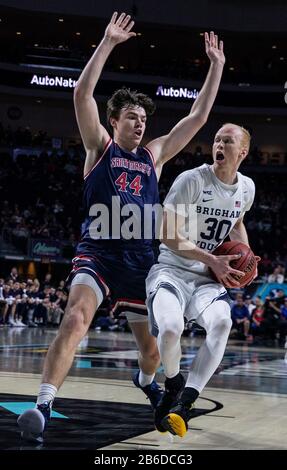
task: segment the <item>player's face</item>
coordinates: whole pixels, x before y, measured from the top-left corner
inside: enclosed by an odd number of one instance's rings
[[[243,158],[246,156],[246,151],[243,147],[242,142],[242,133],[240,129],[235,126],[224,126],[216,133],[213,146],[213,159],[215,167],[231,167],[238,167]]]
[[[121,138],[123,140],[130,143],[132,147],[139,145],[142,139],[146,126],[146,114],[145,110],[141,107],[137,106],[130,106],[121,110],[118,120],[114,120],[113,124],[114,132],[118,134]]]

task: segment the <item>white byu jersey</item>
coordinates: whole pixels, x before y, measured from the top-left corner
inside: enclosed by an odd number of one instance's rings
[[[198,247],[210,252],[223,242],[233,228],[239,218],[243,217],[245,212],[251,208],[255,193],[255,186],[253,181],[248,177],[237,172],[237,182],[232,185],[228,185],[219,180],[216,176],[211,165],[203,164],[202,166],[184,172],[177,177],[164,201],[164,207],[186,218],[183,227],[183,234]],[[175,253],[162,243],[160,249],[159,262],[180,267],[184,267],[196,272],[206,271],[206,266],[200,262],[191,260],[179,255],[179,252]]]

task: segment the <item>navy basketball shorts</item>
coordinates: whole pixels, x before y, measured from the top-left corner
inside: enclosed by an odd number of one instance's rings
[[[146,296],[145,281],[151,267],[155,261],[154,252],[152,248],[146,249],[139,251],[121,250],[117,251],[107,250],[97,250],[95,254],[80,253],[72,260],[73,266],[67,280],[67,284],[72,285],[76,275],[81,274],[89,275],[82,278],[88,280],[77,284],[86,284],[93,288],[96,293],[101,291],[103,300],[110,295],[112,302],[112,311],[115,316],[119,315],[123,312],[130,312],[142,315],[147,316],[147,311],[145,302]]]

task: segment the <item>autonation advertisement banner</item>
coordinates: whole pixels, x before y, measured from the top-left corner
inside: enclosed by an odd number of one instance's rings
[[[63,96],[70,100],[70,96],[76,84],[81,71],[70,72],[46,69],[38,70],[21,67],[12,69],[5,68],[0,66],[0,86],[12,87],[21,89],[37,90],[37,97],[40,90],[57,93],[62,92]],[[192,103],[197,97],[200,91],[200,87],[196,82],[196,88],[192,82],[188,85],[177,80],[177,84],[174,83],[162,82],[146,83],[143,77],[143,82],[133,82],[131,78],[123,75],[117,80],[106,79],[104,78],[100,79],[95,90],[95,95],[108,97],[112,95],[115,90],[123,86],[146,93],[153,99],[172,102]],[[285,101],[287,101],[286,95],[284,100],[284,93],[283,87],[267,87],[264,91],[263,87],[254,87],[250,84],[235,84],[231,87],[227,87],[225,90],[223,85],[218,94],[216,102],[217,106],[231,107],[281,108],[286,106]]]

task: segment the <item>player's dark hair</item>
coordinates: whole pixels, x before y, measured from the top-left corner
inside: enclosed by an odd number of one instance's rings
[[[118,119],[123,108],[127,108],[131,106],[139,106],[145,110],[147,117],[153,114],[155,110],[155,105],[152,99],[146,95],[142,93],[138,93],[137,91],[133,91],[125,87],[123,87],[115,91],[107,103],[107,123],[110,128],[110,118]]]

